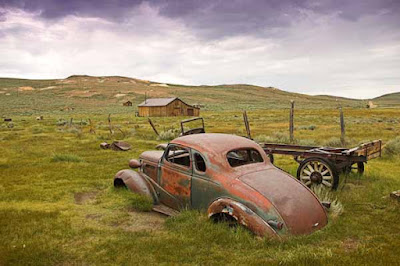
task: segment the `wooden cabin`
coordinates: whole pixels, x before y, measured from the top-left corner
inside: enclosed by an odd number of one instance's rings
[[[124,106],[132,106],[133,105],[131,101],[126,101],[128,102],[124,102],[123,105]]]
[[[176,97],[174,98],[156,98],[146,99],[145,101],[138,105],[139,117],[150,117],[173,116],[199,116],[200,112],[200,108],[187,104],[180,99]]]

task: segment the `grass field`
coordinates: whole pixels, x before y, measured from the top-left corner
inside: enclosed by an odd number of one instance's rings
[[[12,123],[0,122],[0,265],[99,264],[115,265],[126,264],[230,264],[337,265],[397,265],[400,258],[400,203],[389,197],[389,193],[400,188],[400,167],[398,155],[387,156],[368,162],[365,176],[350,175],[346,178],[342,175],[339,189],[330,195],[331,199],[337,198],[345,210],[339,215],[331,215],[328,226],[312,235],[293,238],[285,242],[279,242],[258,238],[241,228],[233,229],[223,224],[215,224],[207,220],[206,214],[188,210],[171,219],[149,211],[148,201],[125,191],[112,188],[112,178],[117,171],[127,167],[128,159],[135,158],[142,152],[166,140],[157,140],[145,118],[134,117],[133,112],[122,108],[111,116],[116,134],[111,137],[107,123],[107,112],[48,112],[43,121],[36,121],[34,116],[40,113],[30,110],[34,115],[14,114]],[[363,109],[345,108],[348,147],[367,141],[380,138],[386,143],[400,134],[400,109]],[[295,137],[298,144],[337,145],[340,134],[338,112],[335,108],[324,109],[297,109],[295,115]],[[262,141],[287,142],[288,109],[258,109],[248,112],[253,136]],[[244,135],[244,127],[240,110],[218,112],[211,110],[203,112],[207,132],[220,132]],[[134,148],[126,153],[99,149],[99,142],[124,139]],[[160,132],[178,128],[180,118],[153,118],[154,123]],[[288,157],[278,157],[275,164],[294,175],[298,164]],[[90,133],[89,118],[96,133]],[[73,125],[65,124],[72,116]],[[8,113],[19,112],[11,108]]]

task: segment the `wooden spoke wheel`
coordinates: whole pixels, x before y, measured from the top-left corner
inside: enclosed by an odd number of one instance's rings
[[[297,176],[298,179],[307,186],[309,187],[317,185],[320,185],[333,190],[337,188],[339,181],[339,176],[337,171],[334,165],[333,165],[328,161],[321,158],[309,158],[302,161],[298,167]]]
[[[345,168],[345,173],[347,174],[351,173],[355,173],[361,175],[364,173],[364,163],[362,162],[358,162],[353,164],[352,165]]]

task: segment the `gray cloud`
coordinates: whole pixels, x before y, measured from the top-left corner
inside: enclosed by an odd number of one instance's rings
[[[369,97],[400,90],[400,54],[399,5],[397,1],[366,1],[356,4],[345,1],[229,1],[116,1],[112,4],[108,1],[71,1],[65,4],[54,1],[0,1],[0,76],[36,78],[60,78],[76,73],[96,75],[123,75],[165,82],[193,84],[249,83],[264,86],[275,86],[286,90],[316,94],[332,94],[351,97]]]
[[[123,17],[125,13],[125,10],[136,6],[143,2],[142,0],[115,0],[111,1],[107,0],[88,0],[84,1],[78,0],[67,0],[69,1],[61,0],[0,0],[0,7],[21,9],[28,12],[40,12],[40,17],[47,19],[59,19],[69,15],[85,16],[115,19]]]

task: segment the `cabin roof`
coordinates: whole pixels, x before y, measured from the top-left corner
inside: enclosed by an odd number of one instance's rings
[[[154,107],[157,106],[165,106],[167,105],[176,99],[179,99],[176,97],[172,97],[174,98],[151,98],[144,101],[140,104],[138,106]]]

